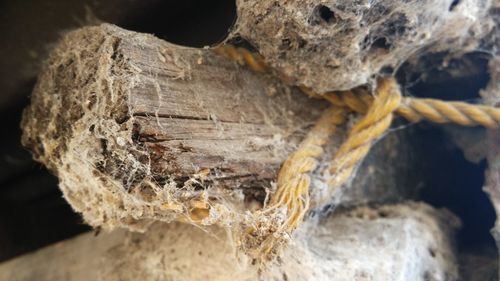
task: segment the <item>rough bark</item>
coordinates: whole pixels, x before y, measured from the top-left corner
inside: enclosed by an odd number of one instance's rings
[[[280,263],[263,272],[239,259],[234,250],[235,246],[222,229],[213,229],[208,233],[187,224],[156,224],[145,234],[135,234],[118,231],[108,234],[101,234],[96,237],[91,233],[57,244],[0,265],[0,279],[16,281],[33,280],[45,281],[52,280],[152,280],[249,280],[334,280],[338,281],[365,280],[419,281],[424,280],[447,281],[458,280],[458,269],[454,255],[453,235],[459,223],[458,219],[445,210],[437,210],[425,204],[408,202],[404,204],[392,205],[375,208],[363,207],[337,213],[309,233],[301,233],[297,240],[285,253]]]

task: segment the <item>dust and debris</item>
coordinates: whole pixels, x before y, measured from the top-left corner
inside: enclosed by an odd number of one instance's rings
[[[144,147],[133,145],[134,119],[127,102],[129,91],[139,82],[140,68],[132,64],[127,64],[127,59],[120,51],[121,38],[114,36],[124,31],[106,24],[106,28],[90,27],[81,32],[77,31],[67,34],[54,51],[45,66],[44,77],[40,77],[35,89],[31,107],[25,111],[23,121],[24,128],[23,143],[33,151],[38,160],[44,163],[59,176],[61,191],[75,210],[82,212],[85,221],[93,226],[101,226],[105,229],[112,229],[118,226],[125,226],[136,231],[143,231],[157,218],[164,221],[172,221],[189,211],[185,204],[198,194],[194,191],[199,183],[195,179],[187,182],[184,190],[179,189],[178,184],[170,178],[160,183],[151,168],[152,159]],[[159,53],[159,61],[170,61],[173,68],[178,67],[184,63],[181,59]],[[189,66],[187,71],[169,71],[174,79],[185,79],[189,77]],[[156,90],[159,108],[162,104],[161,95],[161,86],[155,81],[150,81]],[[78,87],[80,91],[71,95],[65,94],[69,87]],[[48,117],[41,120],[31,117],[42,112]],[[53,78],[68,74],[69,80]],[[157,115],[158,127],[162,125]],[[219,209],[219,218],[224,215]],[[91,36],[86,33],[97,33]]]
[[[161,61],[165,63],[162,67],[166,70],[166,74],[170,76],[171,78],[176,79],[188,80],[192,79],[191,74],[191,65],[181,57],[174,53],[172,53],[167,49],[164,49],[157,51]]]
[[[122,226],[135,231],[144,231],[155,221],[181,221],[203,226],[215,224],[230,227],[236,233],[241,232],[240,223],[244,220],[249,201],[243,191],[235,187],[228,188],[223,184],[224,174],[231,171],[231,157],[234,153],[231,146],[219,148],[227,157],[220,160],[227,170],[209,169],[191,163],[190,170],[197,171],[185,177],[177,177],[173,161],[164,160],[173,166],[166,171],[154,166],[159,157],[176,157],[163,147],[149,143],[140,137],[155,139],[138,126],[137,118],[147,118],[153,116],[135,115],[134,110],[144,108],[137,100],[131,101],[131,90],[147,84],[154,104],[149,107],[155,118],[150,118],[163,133],[168,134],[159,112],[164,105],[165,92],[176,91],[158,82],[157,74],[138,62],[127,57],[125,41],[147,45],[154,37],[126,31],[110,25],[100,25],[68,33],[54,50],[45,67],[34,92],[31,106],[25,112],[23,122],[24,132],[23,143],[32,150],[36,157],[58,175],[61,189],[65,197],[75,210],[81,212],[87,224],[107,230]],[[263,167],[271,178],[279,163],[294,147],[289,145],[283,130],[286,126],[268,128],[282,118],[291,114],[286,109],[280,108],[263,91],[262,95],[269,108],[259,108],[263,115],[261,122],[244,124],[235,130],[276,131],[268,138],[256,139],[240,146],[247,151],[256,151],[255,161],[245,165],[260,165],[258,155],[264,155],[276,162],[276,167]],[[150,59],[159,62],[151,67],[161,67],[172,81],[192,79],[191,63],[181,56],[166,49],[151,49],[156,51]],[[214,127],[206,128],[211,134],[214,130],[223,135],[226,126],[217,114],[209,111],[203,103],[203,90],[191,92],[200,110],[199,114],[212,121]],[[170,148],[180,153],[196,155],[190,146],[188,137]],[[267,194],[267,186],[257,180],[262,175],[243,175],[256,180],[252,187]],[[240,106],[253,106],[248,101],[252,98],[238,94],[231,97]],[[289,124],[293,128],[304,125],[298,119],[298,124]],[[262,206],[262,201],[248,206]],[[242,79],[235,75],[226,79]],[[225,89],[221,81],[213,81]],[[215,174],[220,180],[212,181]],[[43,114],[44,118],[32,118]],[[288,98],[285,105],[293,100]]]
[[[463,0],[458,2],[453,0],[400,1],[388,0],[366,1],[347,1],[329,0],[325,1],[305,0],[297,0],[281,2],[238,0],[238,18],[231,37],[241,37],[248,41],[266,58],[266,62],[295,85],[303,85],[321,93],[336,90],[348,90],[361,85],[375,82],[373,77],[387,70],[396,71],[400,65],[411,57],[418,57],[421,53],[440,52],[447,52],[451,54],[463,54],[481,47],[481,39],[496,27],[488,12],[494,1]]]
[[[284,138],[283,135],[278,133],[273,135],[272,138],[253,137],[247,141],[247,144],[254,149],[260,150],[263,149],[269,149],[274,156],[280,155],[286,147],[287,143]]]
[[[153,172],[151,154],[138,142],[134,142],[134,112],[127,106],[131,88],[135,87],[143,70],[119,55],[120,41],[107,38],[119,34],[126,36],[125,31],[111,26],[101,29],[92,27],[87,30],[68,34],[56,49],[47,66],[50,71],[43,72],[46,77],[40,77],[31,107],[26,111],[22,126],[26,129],[22,141],[33,150],[36,156],[59,176],[61,189],[75,210],[83,213],[85,221],[94,226],[101,226],[105,229],[124,227],[138,231],[144,231],[154,222],[182,221],[204,226],[214,224],[230,227],[238,235],[242,225],[247,226],[263,225],[258,228],[263,236],[268,234],[286,217],[278,212],[266,220],[256,222],[250,211],[241,204],[246,198],[241,190],[213,191],[210,187],[211,183],[200,176],[178,179]],[[273,104],[272,97],[279,95],[270,90],[269,107],[274,109],[258,108],[266,125],[276,124],[278,120],[285,121],[287,129],[275,128],[277,133],[268,138],[257,138],[248,140],[248,147],[266,149],[277,155],[294,148],[290,146],[283,150],[285,140],[297,131],[305,131],[310,124],[291,122],[298,119],[287,109]],[[156,57],[170,78],[178,80],[193,80],[191,65],[174,53],[161,49]],[[67,75],[78,78],[77,86],[81,91],[72,95],[64,94],[70,84],[52,85],[56,75]],[[158,99],[156,115],[157,125],[162,128],[158,112],[163,102],[161,85],[152,79]],[[75,43],[87,39],[85,32],[96,32],[100,35],[95,37],[87,44],[78,44],[75,51]],[[206,114],[216,127],[220,125],[220,117],[207,110]],[[288,87],[288,91],[277,90],[289,101],[294,99]],[[48,119],[38,120],[30,117],[48,111]],[[243,105],[248,98],[236,94],[233,98]],[[292,237],[285,236],[276,238],[284,243],[288,243]],[[239,79],[236,73],[230,77],[225,77],[214,83],[222,83],[223,79]],[[135,35],[134,40],[147,41],[143,35]],[[325,107],[310,108],[311,115]],[[313,181],[322,181],[317,174]],[[116,118],[118,112],[126,118]],[[271,189],[264,188],[267,197]],[[197,91],[194,96],[201,95],[203,91]],[[198,171],[205,167],[193,167]],[[207,173],[218,172],[210,169]],[[62,108],[71,110],[61,112]],[[132,147],[129,143],[138,144]]]
[[[114,247],[103,259],[107,264],[98,269],[99,280],[134,280],[138,278],[184,280],[282,280],[285,273],[289,281],[308,280],[336,280],[341,281],[370,280],[419,281],[425,276],[437,281],[458,280],[458,266],[454,256],[455,244],[452,238],[460,223],[458,219],[446,210],[438,210],[422,203],[406,202],[400,204],[369,208],[362,207],[341,211],[318,224],[318,220],[311,220],[297,232],[290,247],[285,250],[279,263],[274,264],[265,271],[259,271],[259,267],[245,256],[239,255],[237,251],[238,245],[223,228],[211,228],[207,232],[189,225],[176,223],[170,224],[154,224],[147,235],[139,234],[127,234],[127,241],[139,241],[136,243],[128,242]]]

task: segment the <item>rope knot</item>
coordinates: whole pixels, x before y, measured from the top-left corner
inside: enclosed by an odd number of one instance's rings
[[[244,242],[247,250],[251,249],[258,259],[271,259],[280,245],[288,243],[292,231],[299,226],[310,205],[309,189],[311,181],[310,175],[317,167],[317,158],[323,154],[323,147],[335,130],[335,126],[342,124],[347,110],[365,114],[351,129],[346,139],[336,152],[330,165],[323,173],[329,188],[315,203],[313,207],[328,204],[342,185],[351,180],[355,171],[370,150],[373,144],[382,137],[391,124],[395,112],[411,122],[417,122],[424,119],[438,123],[454,123],[466,126],[482,125],[495,130],[500,127],[500,108],[483,105],[474,105],[462,102],[447,102],[434,99],[402,98],[398,84],[394,78],[381,78],[378,82],[373,96],[362,87],[342,92],[331,92],[319,94],[304,86],[299,88],[311,98],[323,98],[329,101],[332,107],[324,113],[296,151],[289,156],[282,166],[277,179],[277,188],[267,207],[252,214],[245,230]],[[261,55],[254,54],[243,48],[224,45],[216,48],[215,52],[241,64],[245,64],[255,71],[260,73],[272,71]],[[281,76],[282,81],[287,79]]]

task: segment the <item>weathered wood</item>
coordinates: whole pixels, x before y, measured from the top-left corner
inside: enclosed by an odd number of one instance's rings
[[[64,241],[31,254],[0,264],[0,280],[24,281],[31,280],[43,281],[116,280],[220,280],[287,280],[291,281],[306,280],[334,280],[338,281],[367,280],[417,281],[426,280],[458,280],[458,268],[454,255],[453,235],[459,223],[458,219],[446,210],[438,210],[421,203],[408,202],[403,204],[391,205],[376,208],[362,207],[338,213],[312,229],[296,237],[296,243],[286,250],[280,263],[259,274],[258,269],[237,258],[234,247],[224,230],[212,228],[210,234],[188,224],[155,224],[146,234],[135,234],[118,231],[96,236],[92,232],[73,239]]]
[[[272,77],[255,73],[208,50],[179,47],[149,35],[127,31],[111,25],[83,28],[67,34],[53,51],[40,75],[32,97],[32,104],[25,112],[23,120],[23,143],[32,150],[35,157],[58,175],[63,193],[74,209],[82,213],[87,224],[109,228],[123,226],[142,231],[153,221],[185,220],[189,217],[202,224],[234,225],[244,217],[246,211],[260,205],[271,192],[278,168],[290,152],[294,150],[309,128],[328,104],[322,101],[310,99]],[[404,140],[408,130],[390,134],[376,146],[351,185],[356,186],[344,193],[341,202],[348,205],[399,200],[414,194],[411,175],[410,146]],[[312,194],[320,194],[327,187],[323,184],[320,171],[330,158],[343,136],[342,127],[336,137],[326,147],[326,153],[318,170],[313,173]]]
[[[327,105],[322,101],[310,99],[299,93],[284,86],[277,79],[254,73],[208,50],[180,47],[148,35],[127,31],[111,25],[101,25],[72,32],[65,36],[54,51],[39,77],[33,94],[31,106],[25,111],[23,123],[24,132],[23,143],[33,151],[35,158],[42,162],[58,175],[64,195],[76,210],[83,213],[86,221],[95,226],[102,225],[109,227],[123,225],[141,229],[153,219],[168,220],[175,219],[210,201],[213,210],[220,208],[207,225],[226,218],[233,213],[226,211],[256,200],[262,202],[281,163],[298,144],[307,130]]]
[[[86,69],[71,65],[74,58],[65,58],[67,65],[52,77],[55,83],[68,83],[63,85],[78,98],[88,98],[82,102],[92,103],[95,98],[113,110],[109,117],[124,120],[132,116],[136,143],[150,147],[161,147],[170,152],[158,159],[159,165],[180,176],[189,176],[203,169],[217,169],[223,172],[211,178],[247,176],[252,175],[269,179],[286,155],[297,143],[307,126],[312,124],[324,106],[297,93],[288,94],[281,91],[273,97],[269,96],[273,83],[280,87],[279,82],[253,73],[213,54],[210,50],[199,50],[172,45],[150,36],[129,32],[108,25],[80,30],[81,40],[72,44],[89,44],[85,41],[106,41],[97,48],[111,47],[107,55],[112,56],[109,76],[99,77],[99,73],[89,75],[87,79],[103,79],[110,85],[103,85],[100,93],[91,93],[87,96],[81,93],[88,84],[74,84],[72,71],[91,72],[92,68]],[[127,92],[115,92],[104,87],[129,81],[114,80],[113,68],[123,67],[120,63],[128,63],[135,82]],[[70,52],[82,52],[76,55],[81,60],[87,50],[74,50]],[[82,108],[56,108],[56,110],[74,110],[76,115]],[[28,117],[48,118],[46,112],[40,109],[41,116],[33,115]],[[99,95],[116,95],[109,100],[100,99]],[[38,94],[44,81],[40,81],[34,95]],[[113,98],[122,104],[113,105]],[[57,52],[58,59],[64,55]],[[279,141],[285,141],[280,147]],[[39,106],[34,102],[33,107]]]

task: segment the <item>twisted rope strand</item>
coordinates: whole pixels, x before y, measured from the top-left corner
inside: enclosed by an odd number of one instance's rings
[[[368,153],[373,144],[383,135],[390,126],[393,117],[393,113],[399,106],[401,102],[401,95],[396,81],[392,78],[389,78],[380,80],[376,90],[376,95],[372,103],[365,116],[354,125],[347,138],[336,153],[330,167],[327,172],[328,183],[331,189],[329,194],[333,194],[339,187],[350,179],[355,169]]]
[[[233,45],[221,45],[214,48],[214,52],[237,62],[242,65],[247,65],[253,70],[257,72],[262,73],[267,72],[269,69],[262,56],[258,55],[260,54],[252,53],[244,48],[232,46]]]
[[[475,105],[462,102],[458,102],[442,101],[434,99],[424,99],[404,98],[402,105],[397,111],[400,115],[413,122],[416,122],[424,119],[432,121],[436,123],[455,123],[464,126],[474,126],[481,125],[490,129],[495,129],[500,128],[500,109],[494,107],[483,105]]]
[[[318,120],[315,125],[309,132],[296,151],[291,154],[285,161],[282,166],[278,175],[277,182],[277,189],[270,201],[268,206],[261,210],[255,213],[256,221],[262,218],[278,213],[284,207],[286,207],[286,215],[277,229],[270,231],[269,235],[256,243],[258,245],[257,256],[269,259],[280,244],[280,240],[281,234],[289,235],[302,221],[304,216],[309,208],[309,191],[311,179],[309,173],[316,169],[318,162],[317,157],[321,156],[324,152],[323,147],[334,133],[337,125],[343,124],[345,119],[345,109],[332,106],[326,110]],[[246,239],[262,239],[254,233],[261,229],[252,228],[246,231],[248,235]]]
[[[411,122],[418,122],[422,120],[427,120],[436,123],[444,124],[445,123],[453,123],[464,126],[476,126],[480,125],[492,129],[500,128],[500,109],[491,106],[471,104],[457,101],[443,101],[435,99],[425,98],[415,98],[405,97],[395,112],[406,119]],[[326,93],[323,97],[335,105],[346,107],[356,112],[365,113],[370,105],[373,101],[373,97],[365,91],[358,90],[354,93],[350,91],[339,93]]]
[[[309,189],[311,180],[309,174],[316,169],[318,163],[316,158],[323,154],[323,146],[334,132],[337,125],[343,124],[346,109],[365,114],[352,128],[343,144],[338,149],[326,172],[327,183],[330,188],[320,205],[331,198],[343,184],[350,180],[359,164],[366,156],[375,142],[380,139],[390,126],[395,112],[411,122],[417,122],[423,119],[438,123],[454,123],[464,126],[482,125],[488,128],[500,128],[500,108],[482,105],[474,105],[462,102],[447,102],[434,99],[402,98],[397,82],[393,77],[379,80],[374,97],[361,88],[342,92],[332,92],[321,95],[306,87],[299,88],[310,97],[326,99],[332,104],[331,108],[323,114],[296,151],[289,156],[280,169],[277,181],[278,186],[268,205],[263,209],[254,213],[254,225],[246,230],[246,239],[257,252],[259,257],[269,259],[282,241],[283,234],[289,234],[299,226],[310,205]],[[248,66],[255,71],[263,73],[271,70],[261,55],[254,54],[243,48],[237,48],[227,44],[214,49],[216,53]],[[286,207],[285,219],[279,220],[278,226],[266,224],[268,217],[278,218],[279,211]]]
[[[455,123],[464,126],[474,126],[481,125],[491,129],[495,129],[500,128],[500,108],[490,106],[470,104],[463,102],[459,102],[443,101],[435,99],[427,99],[405,97],[395,112],[411,122],[417,122],[425,119],[435,123]],[[373,97],[366,91],[360,89],[340,92],[330,92],[322,95],[318,94],[306,87],[300,87],[301,90],[310,97],[319,98],[324,98],[334,105],[341,107],[346,107],[358,113],[366,113],[370,105],[373,101]],[[243,48],[236,47],[229,45],[224,45],[214,48],[215,52],[236,61],[241,64],[246,64],[253,70],[257,72],[267,72],[269,69],[262,56],[251,52]]]
[[[287,231],[295,229],[298,224],[302,219],[309,204],[309,194],[310,178],[309,173],[313,171],[317,166],[318,162],[316,158],[320,156],[324,153],[323,147],[336,130],[336,126],[344,123],[345,117],[344,118],[345,110],[332,106],[320,118],[312,129],[308,132],[307,136],[302,142],[298,149],[294,152],[286,159],[279,172],[277,180],[277,190],[270,202],[269,209],[274,209],[286,205],[288,209],[288,219],[284,226]]]

